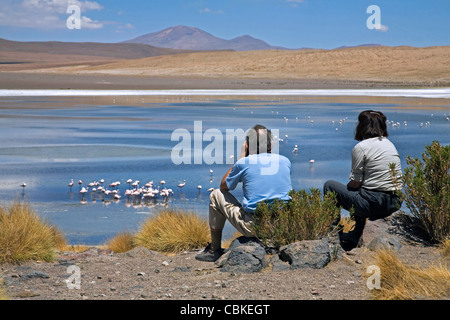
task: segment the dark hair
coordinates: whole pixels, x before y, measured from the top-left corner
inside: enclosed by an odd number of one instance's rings
[[[386,122],[386,116],[382,112],[370,110],[367,110],[360,113],[358,117],[359,122],[356,128],[355,136],[355,140],[360,141],[371,138],[378,137],[388,137]]]
[[[248,147],[246,157],[250,154],[270,153],[272,145],[272,135],[270,130],[265,127],[261,125],[257,124],[246,133],[246,139]]]

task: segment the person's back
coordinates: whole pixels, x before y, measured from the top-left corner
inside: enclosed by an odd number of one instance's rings
[[[389,167],[391,163],[395,163],[395,170],[400,176],[401,172],[401,161],[397,150],[391,141],[384,137],[375,137],[363,140],[356,145],[352,151],[352,158],[353,168],[350,179],[361,182],[361,187],[371,190],[386,191],[392,191],[396,190],[393,181]]]
[[[292,189],[290,176],[291,170],[291,162],[285,156],[269,153],[264,153],[260,154],[253,154],[246,157],[242,158],[236,162],[226,180],[227,186],[229,190],[234,190],[240,181],[242,182],[243,194],[243,199],[242,206],[245,211],[251,213],[256,209],[258,202],[265,201],[270,201],[275,199],[286,200],[290,200],[289,191]]]

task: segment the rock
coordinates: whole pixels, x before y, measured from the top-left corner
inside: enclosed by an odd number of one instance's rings
[[[73,265],[73,261],[72,261],[68,259],[57,259],[57,261],[60,265],[64,266],[68,266]]]
[[[91,247],[86,250],[80,253],[80,255],[87,257],[103,255],[108,255],[112,254],[112,251],[108,249],[102,249],[95,247]]]
[[[280,255],[275,255],[271,257],[269,264],[273,265],[272,266],[272,270],[273,272],[277,272],[286,271],[290,269],[290,267],[289,263],[286,262],[281,260],[279,256]]]
[[[370,250],[375,251],[384,249],[387,250],[393,250],[398,251],[401,249],[402,245],[400,241],[393,237],[379,236],[378,236],[371,241],[367,247]]]
[[[315,288],[312,288],[311,290],[311,294],[314,295],[319,295],[319,291]]]
[[[267,255],[264,248],[256,239],[244,237],[239,237],[232,242],[224,258],[219,260],[216,264],[221,266],[221,272],[249,273],[258,272],[267,265]]]
[[[148,249],[144,247],[136,247],[122,254],[128,256],[128,257],[137,258],[141,257],[143,258],[153,256],[156,254],[155,252]]]
[[[175,267],[173,271],[174,272],[189,272],[191,271],[191,267],[187,266],[189,267],[178,266],[180,267]]]
[[[241,236],[233,240],[228,249],[230,251],[238,247],[244,246],[248,246],[259,247],[263,248],[262,244],[260,243],[258,239]]]
[[[47,274],[43,272],[37,270],[33,270],[28,273],[21,276],[24,279],[38,278],[47,279],[51,277]]]
[[[36,292],[29,290],[25,290],[16,294],[15,296],[19,298],[23,298],[23,299],[35,297],[40,296],[40,294]]]
[[[310,268],[319,269],[325,267],[330,262],[331,258],[329,244],[327,239],[324,238],[320,240],[306,240],[300,241],[284,246],[280,248],[280,256],[281,260],[289,262],[291,270],[302,268]]]

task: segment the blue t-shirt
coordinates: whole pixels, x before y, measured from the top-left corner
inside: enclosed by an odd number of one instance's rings
[[[243,182],[243,200],[242,207],[246,212],[253,213],[257,206],[257,203],[266,200],[272,200],[276,199],[285,200],[290,200],[288,193],[292,189],[291,180],[291,161],[282,155],[267,153],[262,154],[255,154],[239,159],[234,165],[230,173],[226,179],[226,183],[229,190],[234,190],[239,182]]]

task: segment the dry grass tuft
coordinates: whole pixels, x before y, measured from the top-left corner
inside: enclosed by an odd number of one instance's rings
[[[171,210],[165,210],[147,220],[141,227],[135,237],[135,242],[137,246],[142,246],[155,251],[173,253],[180,252],[205,246],[210,239],[210,229],[207,221],[201,218],[197,214],[187,212]]]
[[[113,238],[107,242],[106,247],[110,250],[117,253],[121,253],[126,252],[134,248],[135,247],[135,243],[134,236],[131,232],[122,232],[117,235]]]
[[[443,265],[431,266],[425,269],[405,265],[401,262],[393,251],[389,250],[381,250],[377,252],[375,265],[379,266],[381,273],[381,289],[377,290],[372,290],[375,299],[384,300],[403,300],[446,298],[450,295],[450,272],[447,267]]]
[[[440,248],[443,256],[447,258],[450,258],[450,238],[448,238],[441,243]]]
[[[340,224],[340,225],[343,229],[343,232],[346,233],[347,233],[352,230],[355,224],[355,221],[350,218],[352,217],[341,217]]]
[[[0,264],[5,263],[12,263],[17,264],[29,260],[34,260],[53,261],[55,254],[55,249],[62,248],[65,244],[65,240],[63,235],[57,228],[46,223],[32,210],[28,204],[22,204],[18,202],[14,202],[9,208],[4,207],[0,207]]]

